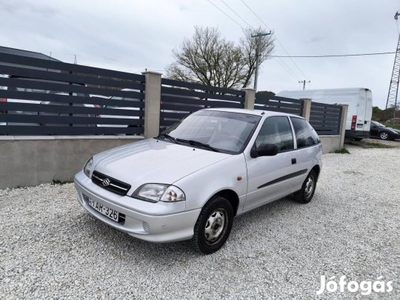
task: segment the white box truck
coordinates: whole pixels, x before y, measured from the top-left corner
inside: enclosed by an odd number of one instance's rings
[[[345,137],[357,140],[370,137],[370,129],[372,113],[372,94],[370,90],[366,88],[338,88],[336,89],[326,89],[304,90],[285,90],[277,93],[277,96],[298,99],[305,98],[310,99],[314,102],[329,104],[348,104],[348,112],[346,122],[346,133]]]

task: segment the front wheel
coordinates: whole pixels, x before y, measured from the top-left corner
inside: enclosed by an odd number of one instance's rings
[[[317,176],[315,171],[311,170],[304,182],[301,189],[298,191],[294,193],[294,200],[299,203],[305,204],[310,202],[314,194],[316,188],[317,180]]]
[[[224,244],[229,236],[232,227],[234,214],[232,206],[228,200],[222,197],[216,196],[211,199],[203,208],[195,225],[194,230],[194,235],[192,241],[194,247],[199,251],[205,254],[210,254],[219,250]]]
[[[385,140],[387,140],[389,138],[389,134],[386,132],[381,132],[379,135],[380,139]]]

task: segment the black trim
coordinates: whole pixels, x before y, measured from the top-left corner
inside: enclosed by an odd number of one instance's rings
[[[267,186],[272,185],[285,180],[302,175],[306,173],[307,173],[307,169],[303,169],[303,170],[298,171],[281,177],[266,183],[258,187],[257,189],[263,188]]]
[[[360,130],[346,130],[345,133],[345,138],[369,138],[370,136],[370,131]]]
[[[93,183],[109,191],[122,196],[125,196],[131,187],[132,186],[112,177],[106,175],[97,171],[94,171],[91,178]],[[108,180],[108,184],[104,185],[103,186],[103,181],[106,181],[104,180]]]

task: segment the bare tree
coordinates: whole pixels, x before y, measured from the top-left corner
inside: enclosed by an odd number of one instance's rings
[[[267,59],[274,48],[273,38],[270,36],[263,36],[255,39],[250,36],[262,32],[260,28],[254,31],[249,29],[245,30],[244,37],[240,39],[239,45],[235,45],[235,43],[224,39],[216,28],[208,28],[195,27],[195,33],[192,39],[185,38],[180,48],[173,50],[173,54],[175,61],[166,68],[166,74],[168,78],[184,81],[199,83],[221,87],[234,88],[242,88],[248,86],[251,82],[255,71],[256,63],[256,52],[257,42],[259,42],[259,62],[260,64]]]

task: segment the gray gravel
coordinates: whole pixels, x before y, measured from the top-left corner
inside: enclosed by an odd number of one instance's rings
[[[107,226],[85,213],[76,200],[73,185],[41,185],[36,187],[0,190],[0,299],[234,299],[314,299],[319,288],[321,275],[328,277],[336,276],[336,283],[343,274],[350,280],[360,282],[364,280],[375,281],[381,275],[384,281],[393,281],[393,292],[384,294],[372,292],[368,299],[400,299],[400,148],[388,149],[365,149],[349,147],[351,154],[324,154],[324,166],[313,202],[307,205],[299,205],[288,199],[284,199],[235,219],[233,230],[227,244],[217,253],[207,256],[201,255],[193,251],[189,242],[165,244],[154,244],[140,241]],[[362,298],[361,293],[324,292],[322,299],[347,299]]]

